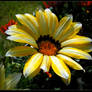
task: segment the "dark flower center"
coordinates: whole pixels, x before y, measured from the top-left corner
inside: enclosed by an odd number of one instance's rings
[[[43,54],[50,56],[51,55],[56,55],[57,51],[61,48],[60,45],[61,44],[57,41],[55,41],[51,36],[50,38],[47,34],[47,36],[40,36],[40,37],[37,41],[39,49],[37,50]]]

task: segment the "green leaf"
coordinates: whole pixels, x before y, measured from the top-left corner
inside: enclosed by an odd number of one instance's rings
[[[4,65],[2,64],[0,64],[0,89],[4,89],[5,87],[4,88],[5,78],[5,72]]]
[[[6,79],[5,83],[6,89],[9,89],[7,90],[15,88],[20,79],[22,74],[20,73],[15,73],[8,75],[8,77]]]

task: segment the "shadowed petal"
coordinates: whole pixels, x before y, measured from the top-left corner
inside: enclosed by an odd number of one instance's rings
[[[30,76],[32,76],[30,75],[35,76],[33,75],[31,75],[35,73],[33,73],[34,71],[38,72],[36,71],[41,64],[43,59],[43,55],[39,53],[36,54],[35,54],[30,58],[29,59],[26,63],[23,70],[23,73],[25,77]],[[39,70],[38,69],[38,71],[39,71]]]
[[[30,36],[27,36],[23,34],[17,34],[19,35],[9,36],[8,35],[7,39],[17,42],[30,44],[31,45],[34,47],[38,48],[36,41]]]
[[[36,16],[39,26],[40,31],[40,35],[47,35],[48,34],[48,30],[47,19],[46,13],[41,10],[40,10],[36,12]]]
[[[80,30],[82,28],[82,24],[78,22],[73,22],[68,30],[60,37],[59,41],[61,42],[69,38],[70,36],[70,38],[75,36]]]
[[[49,72],[50,66],[51,62],[50,64],[49,56],[45,55],[44,55],[42,63],[40,68],[43,70],[45,71],[43,72]]]
[[[26,56],[31,55],[38,52],[37,51],[37,50],[33,48],[26,46],[17,46],[17,47],[10,49],[6,54],[6,56],[11,56],[9,57],[18,56],[18,57],[21,56]]]
[[[79,64],[69,57],[61,54],[58,54],[57,57],[64,61],[64,62],[72,68],[78,70],[84,70],[80,64]]]
[[[60,40],[60,39],[65,32],[66,34],[66,32],[70,27],[73,19],[72,15],[68,15],[64,17],[60,20],[60,23],[58,27],[55,32],[54,31],[53,38],[56,40]]]
[[[38,32],[38,25],[35,17],[29,14],[23,14],[25,15],[21,14],[16,14],[17,19],[19,20],[21,24],[22,24],[30,29],[31,32],[32,30],[32,33],[38,37],[40,36]]]
[[[58,53],[60,53],[74,58],[81,59],[87,59],[92,60],[92,56],[91,58],[90,54],[88,54],[88,53],[76,48],[68,47],[64,47],[64,48],[58,51]]]
[[[69,45],[69,47],[76,48],[82,50],[86,52],[91,52],[92,50],[92,43],[88,43],[88,44],[76,45]]]
[[[9,26],[7,31],[5,31],[6,34],[14,36],[13,35],[23,34],[27,36],[31,36],[32,37],[36,40],[39,38],[34,34],[33,33],[28,27],[21,25],[22,26],[18,25],[11,25],[13,26]]]
[[[48,26],[48,30],[47,30],[49,35],[52,36],[53,36],[54,31],[55,31],[58,24],[58,20],[57,16],[48,9],[45,9],[45,13],[47,18]]]
[[[74,38],[73,38],[65,41],[61,43],[61,47],[66,46],[68,46],[77,45],[75,46],[80,45],[86,44],[92,42],[92,39],[91,39],[87,37],[82,36]]]
[[[71,75],[69,70],[67,66],[65,65],[63,61],[55,56],[50,56],[51,64],[52,68],[57,75],[63,78],[68,80],[69,79]]]

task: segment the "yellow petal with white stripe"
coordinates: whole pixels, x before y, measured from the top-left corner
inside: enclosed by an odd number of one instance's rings
[[[40,71],[41,70],[40,67],[40,65],[36,70],[31,73],[28,77],[31,79],[37,75]]]
[[[44,55],[42,63],[40,68],[45,72],[49,72],[50,67],[51,63],[50,64],[49,56],[45,55]]]
[[[48,30],[47,30],[49,35],[52,36],[53,36],[53,34],[56,29],[58,25],[58,20],[57,16],[48,9],[45,9],[46,16],[47,18],[48,26]]]
[[[73,37],[79,32],[82,27],[82,24],[78,22],[73,22],[69,29],[68,29],[66,33],[64,33],[64,34],[60,39],[59,41],[61,42],[69,38],[69,37]]]
[[[82,50],[86,52],[91,52],[92,50],[92,43],[90,43],[86,44],[76,45],[67,45],[70,47],[76,48]]]
[[[79,38],[75,38],[67,40],[61,43],[61,47],[66,46],[79,45],[86,44],[92,42],[92,39],[91,39],[87,37],[77,37]]]
[[[72,68],[78,70],[84,70],[80,64],[79,64],[69,57],[61,54],[58,54],[57,57],[64,61],[64,62]]]
[[[31,29],[29,29],[25,26],[15,25],[13,25],[9,27],[7,31],[5,31],[6,34],[11,35],[24,34],[27,36],[30,36],[33,37],[36,41],[37,37],[37,36],[32,33],[33,32],[29,30]]]
[[[70,77],[70,72],[68,68],[61,59],[60,59],[55,56],[50,56],[51,64],[53,71],[59,76],[63,78],[68,80]]]
[[[7,39],[10,40],[22,43],[26,43],[31,45],[36,48],[38,48],[36,41],[33,39],[33,37],[27,35],[26,37],[26,34],[17,34],[13,36],[8,36]]]
[[[18,46],[16,47],[15,47],[9,50],[6,54],[6,56],[11,56],[9,57],[18,56],[18,57],[21,56],[26,56],[31,55],[38,52],[37,51],[37,50],[33,48],[26,46]]]
[[[68,47],[64,47],[64,48],[58,51],[58,53],[60,53],[74,58],[81,59],[87,59],[92,60],[92,56],[91,58],[90,54],[88,54],[88,53],[76,48]]]
[[[39,31],[38,26],[38,25],[35,17],[31,15],[28,16],[28,14],[16,14],[17,19],[19,20],[21,24],[22,24],[30,29],[30,32],[31,30],[33,34],[37,36],[37,38],[40,36],[38,32],[39,32],[38,29]],[[30,17],[30,18],[29,19],[29,17]]]
[[[47,21],[47,17],[45,12],[41,10],[40,10],[36,12],[36,16],[39,26],[40,31],[40,35],[42,35],[43,36],[48,34],[48,28]]]
[[[27,77],[32,75],[33,76],[32,74],[35,74],[33,73],[34,71],[38,72],[36,71],[41,64],[43,59],[43,55],[40,53],[36,53],[38,54],[35,54],[31,57],[29,59],[26,63],[24,67],[23,72],[24,76]]]
[[[70,27],[72,23],[73,18],[72,15],[68,15],[64,17],[60,20],[60,23],[55,32],[54,33],[53,37],[55,40],[59,40],[62,36],[65,32],[66,34],[66,32]]]

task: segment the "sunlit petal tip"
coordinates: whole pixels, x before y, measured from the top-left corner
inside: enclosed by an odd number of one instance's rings
[[[23,72],[24,77],[27,78],[28,77],[28,73],[27,72]]]
[[[82,70],[85,72],[85,69]]]
[[[83,70],[81,71],[85,72],[85,70],[82,66],[80,70]]]
[[[11,54],[9,52],[9,51],[4,55],[8,57],[9,56],[10,58]]]
[[[5,33],[8,34],[8,30],[6,30]]]
[[[47,72],[47,70],[46,66],[41,66],[43,67],[39,67],[45,72]]]
[[[10,36],[9,36],[7,37],[6,38],[6,39],[10,40]]]
[[[73,20],[73,15],[71,14],[70,14],[66,16],[71,17],[69,18]]]
[[[8,27],[9,30],[13,28],[16,28],[16,25],[15,24]]]
[[[21,14],[17,14],[14,16],[19,17],[20,17]]]
[[[29,13],[25,13],[24,15],[29,15]]]
[[[92,60],[92,58],[89,54],[88,60]]]
[[[29,13],[24,13],[24,15],[29,15]]]
[[[46,8],[45,11],[50,12],[52,11],[48,8]]]
[[[42,9],[39,9],[39,12],[42,12]]]
[[[79,23],[77,25],[81,27],[82,27],[82,24],[80,22],[76,22]]]
[[[21,18],[21,14],[17,14],[15,15],[17,18]]]

